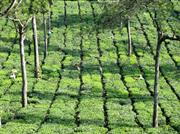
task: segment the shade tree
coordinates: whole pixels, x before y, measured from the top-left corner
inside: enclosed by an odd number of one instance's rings
[[[160,0],[162,1],[154,0],[117,0],[113,1],[107,0],[100,0],[99,2],[102,7],[103,7],[104,11],[102,20],[108,25],[112,25],[112,23],[119,24],[120,24],[121,27],[125,26],[127,27],[128,35],[128,55],[131,55],[131,47],[132,49],[131,42],[130,21],[132,16],[137,15],[135,14],[146,12],[148,8],[149,13],[153,12],[154,14],[155,15],[150,14],[153,20],[154,25],[156,28],[157,34],[156,49],[156,53],[154,58],[155,62],[155,66],[154,87],[154,104],[153,109],[152,126],[154,127],[158,127],[158,95],[159,79],[160,53],[162,44],[167,40],[173,40],[180,41],[180,37],[178,33],[172,32],[174,33],[168,33],[164,26],[167,21],[167,20],[171,20],[172,13],[174,12],[174,8],[173,10],[174,5],[171,0]]]
[[[20,56],[21,65],[22,83],[22,107],[26,107],[28,103],[27,97],[28,85],[27,75],[26,68],[25,53],[24,48],[25,46],[26,32],[29,25],[29,23],[32,19],[33,35],[35,54],[35,76],[38,77],[39,69],[39,63],[37,35],[36,21],[36,17],[35,17],[38,12],[43,13],[43,16],[48,11],[46,7],[48,7],[48,1],[40,0],[32,0],[34,1],[28,0],[24,0],[26,1],[20,0],[13,0],[10,4],[8,0],[4,0],[2,1],[1,2],[0,11],[0,15],[1,17],[5,17],[13,22],[16,30],[19,35]]]
[[[171,2],[172,1],[159,1],[157,4],[152,7],[147,7],[148,12],[149,12],[152,19],[154,25],[156,29],[157,38],[156,45],[156,53],[154,58],[155,62],[155,68],[154,85],[154,99],[153,114],[152,123],[153,127],[158,127],[158,109],[159,97],[158,93],[159,83],[160,63],[160,58],[161,48],[164,42],[169,41],[167,40],[180,41],[180,35],[174,31],[169,32],[167,28],[167,20],[171,20],[172,19],[173,5]]]

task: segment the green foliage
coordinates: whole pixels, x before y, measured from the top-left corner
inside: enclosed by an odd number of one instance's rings
[[[11,9],[10,7],[11,7],[8,1],[6,0],[5,0],[0,3],[2,3],[2,7],[0,7],[1,16],[3,16],[7,17],[12,20],[19,21],[22,23],[26,23],[29,18],[34,14],[42,13],[43,14],[47,13],[49,10],[49,2],[51,1],[47,0],[29,0],[23,1],[25,0],[20,1],[14,0],[15,2],[14,7],[13,5]],[[6,11],[6,9],[10,8],[6,14],[2,14]]]
[[[35,0],[31,1],[32,2],[28,5],[30,5],[29,8],[30,13],[36,13],[34,14],[39,13],[40,13],[44,14],[48,12],[49,10],[49,0]]]
[[[22,109],[20,104],[21,98],[21,83],[19,51],[19,46],[17,43],[11,48],[13,44],[12,40],[15,36],[15,32],[12,28],[13,24],[11,23],[4,27],[5,19],[0,20],[0,31],[3,26],[4,31],[0,32],[0,64],[5,66],[0,71],[0,110],[1,108],[0,116],[4,124],[0,129],[0,133],[4,134],[17,133],[35,133],[41,122],[45,121],[40,128],[38,133],[68,133],[91,134],[96,133],[104,134],[108,131],[104,126],[104,118],[103,105],[104,99],[102,96],[102,84],[99,69],[99,64],[97,58],[99,56],[96,41],[96,29],[92,28],[94,25],[91,6],[89,2],[80,1],[82,17],[82,24],[79,20],[77,1],[67,1],[67,29],[64,25],[64,1],[54,1],[52,22],[53,32],[50,42],[49,48],[49,54],[45,60],[45,64],[42,64],[43,56],[43,40],[42,29],[39,27],[39,38],[40,56],[42,68],[42,77],[36,81],[33,77],[33,59],[34,61],[33,49],[31,40],[32,36],[31,29],[27,29],[27,36],[31,45],[31,55],[28,55],[29,49],[27,44],[25,47],[26,59],[29,63],[27,64],[28,82],[28,86],[29,90],[28,95],[28,107]],[[111,129],[110,133],[139,134],[143,133],[154,134],[174,134],[178,133],[170,125],[175,127],[178,131],[180,130],[179,111],[179,102],[172,90],[164,79],[162,75],[160,77],[160,87],[159,94],[160,104],[170,119],[170,123],[167,125],[165,117],[159,109],[159,128],[153,129],[151,126],[153,102],[149,91],[148,90],[153,91],[154,67],[154,60],[151,53],[151,49],[147,47],[147,41],[144,36],[138,20],[133,15],[132,20],[132,36],[133,42],[139,56],[139,63],[135,54],[130,57],[127,56],[127,50],[126,46],[127,40],[127,32],[124,27],[120,33],[117,26],[114,27],[115,37],[118,52],[113,45],[111,29],[99,29],[100,47],[102,51],[102,55],[100,59],[102,63],[105,86],[107,93],[107,102],[106,104],[108,113],[109,125]],[[163,44],[161,56],[161,65],[165,75],[178,93],[180,93],[179,78],[179,72]],[[156,30],[148,13],[139,14],[139,15],[151,44],[154,53],[156,45]],[[80,72],[76,65],[80,63],[80,41],[81,39],[80,32],[82,32],[83,40],[83,69],[82,73],[83,83],[81,96],[79,96],[80,79],[79,78]],[[170,41],[169,48],[176,62],[180,63],[178,48],[180,50],[179,42]],[[80,128],[75,123],[75,117],[77,102],[80,97],[80,103],[78,108],[80,120]],[[9,75],[14,67],[18,71],[17,78],[11,86],[12,79],[9,79]],[[94,4],[96,16],[102,13],[102,11],[95,2]],[[140,64],[146,76],[145,80],[138,78],[142,73],[139,68],[138,64]],[[145,132],[136,122],[135,117],[145,126]],[[117,62],[118,55],[120,64],[122,68],[118,69]],[[137,112],[137,115],[133,110],[132,102]],[[145,81],[150,84],[148,89]],[[171,29],[167,28],[168,32],[171,33]],[[6,62],[9,51],[11,52]],[[32,12],[40,12],[40,10],[36,10]],[[6,89],[8,89],[5,95],[3,95]],[[60,64],[64,64],[63,68]],[[66,48],[64,45],[66,42]]]
[[[146,6],[147,6],[154,2],[155,1],[149,0],[145,0],[147,1],[142,0],[138,0],[134,1],[130,0],[116,0],[112,1],[106,0],[100,0],[99,3],[102,8],[103,8],[104,12],[102,15],[102,19],[103,23],[107,23],[113,24],[113,23],[115,24],[126,21],[129,18],[135,15],[140,12],[144,12],[146,10]]]

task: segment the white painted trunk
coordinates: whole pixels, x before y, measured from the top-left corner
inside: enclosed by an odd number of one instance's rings
[[[19,27],[19,34],[20,40],[19,38],[20,44],[19,43],[20,47],[20,53],[21,65],[22,81],[22,107],[26,107],[27,105],[27,79],[26,64],[25,58],[24,45],[25,36],[24,31],[24,27],[20,26]]]
[[[40,72],[39,57],[38,43],[37,34],[36,18],[35,14],[32,19],[32,23],[33,35],[34,51],[34,72],[35,70],[34,74],[36,78],[39,78]]]

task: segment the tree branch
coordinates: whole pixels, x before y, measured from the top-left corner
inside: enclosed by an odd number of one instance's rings
[[[16,8],[21,4],[22,0],[19,0],[17,6],[14,8]]]
[[[2,16],[6,16],[10,10],[14,7],[17,1],[15,0],[13,0],[8,8],[2,13],[1,14]]]
[[[176,35],[172,36],[166,35],[164,35],[162,40],[165,41],[165,40],[169,40],[180,41],[180,36]]]
[[[32,18],[32,16],[28,18],[24,26],[26,27],[31,20]]]
[[[12,21],[17,22],[22,26],[23,26],[22,21],[21,23],[20,19],[13,18],[11,17],[7,17],[8,19]]]

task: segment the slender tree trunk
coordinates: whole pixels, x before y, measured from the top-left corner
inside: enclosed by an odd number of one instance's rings
[[[49,10],[48,21],[48,36],[47,43],[49,47],[50,42],[51,30],[51,19],[50,14],[51,14]]]
[[[132,52],[132,46],[131,33],[130,22],[129,17],[127,21],[127,25],[128,39],[128,56],[130,56]]]
[[[47,27],[46,24],[47,26],[46,21],[46,19],[44,14],[43,13],[43,18],[44,32],[44,58],[48,57],[47,56],[48,51],[46,50],[48,49],[47,46],[48,48],[47,43],[47,29],[46,31]]]
[[[159,74],[160,58],[160,53],[162,40],[161,35],[158,35],[157,48],[156,48],[155,63],[155,71],[154,86],[154,101],[153,116],[153,127],[158,127],[158,95],[159,79]]]
[[[51,31],[51,20],[52,14],[51,3],[49,3],[49,7],[48,18],[48,41],[47,42],[49,47],[50,43]]]
[[[27,105],[27,80],[26,65],[25,57],[24,46],[24,42],[25,38],[24,27],[20,25],[19,26],[19,36],[20,40],[19,38],[20,44],[20,52],[21,64],[22,80],[22,107],[26,107]]]
[[[17,2],[17,0],[13,0],[12,2],[11,0],[11,3],[9,7],[3,12],[3,16],[7,15],[10,10],[13,9]]]
[[[35,64],[34,69],[35,72],[34,73],[35,78],[39,78],[40,72],[39,57],[38,43],[37,36],[37,32],[36,19],[35,14],[32,19],[32,23],[33,35],[34,51],[34,66]]]

